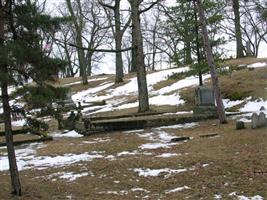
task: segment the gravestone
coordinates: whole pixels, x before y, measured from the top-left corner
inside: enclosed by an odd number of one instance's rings
[[[66,94],[66,98],[63,100],[57,103],[62,106],[62,110],[64,111],[68,111],[74,109],[78,108],[77,107],[75,103],[74,102],[71,97],[72,97],[72,94],[70,89],[68,89]]]
[[[251,127],[252,129],[256,129],[258,126],[259,117],[258,116],[256,113],[253,113],[251,119]]]
[[[193,111],[195,115],[214,116],[218,115],[217,114],[217,110],[216,112],[214,93],[213,90],[209,87],[205,86],[199,86],[195,91],[195,103],[196,105]]]
[[[252,116],[251,127],[253,129],[264,127],[267,126],[267,120],[265,114],[262,112],[261,111],[259,115],[258,116],[255,112]]]
[[[258,117],[258,127],[260,128],[261,127],[265,127],[266,125],[266,117],[264,113],[262,112],[261,111]]]
[[[245,123],[242,121],[236,121],[236,130],[246,129],[245,128]]]

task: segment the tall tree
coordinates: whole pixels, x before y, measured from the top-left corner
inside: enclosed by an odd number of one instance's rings
[[[146,72],[144,57],[143,40],[141,26],[141,22],[140,15],[145,12],[149,10],[161,0],[159,0],[150,2],[150,5],[144,8],[140,8],[143,1],[144,0],[127,0],[130,4],[131,8],[132,34],[132,67],[132,71],[137,72],[138,93],[139,105],[139,112],[145,112],[149,110],[149,102],[147,85]]]
[[[80,14],[78,15],[79,16],[75,15],[73,7],[71,0],[66,0],[66,2],[70,15],[72,18],[75,29],[76,37],[76,42],[77,46],[82,47],[83,47],[82,33],[84,24],[83,18],[81,12],[82,12],[81,1],[79,0],[77,0],[77,4],[78,8]],[[78,57],[80,70],[80,75],[82,78],[83,84],[87,84],[88,82],[86,68],[85,53],[83,49],[81,48],[77,48],[78,53]]]
[[[115,30],[112,25],[112,20],[109,22],[111,22],[110,25],[112,26],[112,30],[115,40],[115,46],[116,54],[115,52],[116,60],[116,66],[115,83],[118,83],[123,82],[124,73],[123,72],[123,68],[122,49],[122,42],[123,36],[131,21],[131,20],[130,16],[129,18],[123,27],[122,28],[121,15],[120,10],[121,0],[115,0],[115,1],[114,5],[112,5],[104,3],[104,1],[99,0],[100,4],[106,8],[112,10],[112,15],[114,16],[107,16],[113,18],[114,18],[115,24]]]
[[[197,4],[198,11],[201,25],[202,29],[203,38],[204,44],[204,48],[206,52],[206,56],[208,64],[210,68],[210,72],[212,80],[212,84],[215,95],[216,102],[217,106],[218,115],[219,117],[220,123],[225,123],[227,122],[225,112],[221,94],[218,77],[216,71],[212,50],[208,34],[207,27],[207,22],[204,11],[202,1],[200,0],[196,0]]]
[[[1,70],[1,84],[2,98],[4,117],[5,133],[8,155],[9,165],[9,169],[11,177],[11,185],[13,190],[13,194],[21,196],[21,185],[17,166],[15,152],[13,142],[12,128],[11,121],[11,109],[9,103],[8,84],[9,78],[8,69],[8,65],[5,63],[1,62],[1,66],[0,64]],[[7,24],[7,16],[3,13],[8,11],[10,15],[9,18],[10,20],[12,17],[12,5],[11,1],[7,1],[5,5],[4,6],[2,0],[0,0],[0,46],[2,53],[4,48],[5,42],[5,27]],[[9,22],[12,27],[13,25]],[[7,8],[7,10],[3,9]]]
[[[244,47],[242,43],[242,34],[240,22],[240,13],[239,8],[240,10],[239,0],[232,0],[233,6],[234,17],[235,29],[236,46],[236,57],[239,58],[244,57],[244,51],[243,53]]]
[[[1,66],[0,77],[4,118],[6,140],[9,163],[9,169],[11,177],[11,184],[14,195],[21,195],[21,187],[14,148],[11,121],[10,95],[8,92],[8,86],[12,84],[17,85],[22,84],[26,81],[22,81],[30,78],[40,85],[39,89],[36,94],[41,91],[44,91],[44,81],[50,78],[57,73],[57,66],[62,64],[59,60],[51,58],[46,54],[42,45],[41,46],[42,38],[41,33],[44,32],[53,31],[58,28],[59,18],[52,18],[39,12],[37,3],[30,1],[5,1],[5,4],[0,0],[0,68]],[[32,93],[30,91],[25,90],[24,96]]]

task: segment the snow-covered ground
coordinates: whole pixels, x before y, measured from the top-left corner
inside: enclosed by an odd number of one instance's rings
[[[137,107],[138,103],[137,101],[129,103],[127,103],[127,96],[132,96],[137,97],[138,90],[136,77],[129,79],[128,83],[125,84],[114,89],[107,89],[114,84],[109,82],[105,82],[98,86],[94,88],[90,88],[86,90],[77,93],[72,96],[73,102],[81,102],[100,101],[105,100],[107,104],[103,106],[97,106],[84,109],[83,112],[87,112],[94,111],[91,113],[97,113],[130,108]],[[176,73],[186,72],[190,70],[189,67],[183,67],[181,68],[176,68],[152,73],[147,75],[147,84],[150,97],[148,102],[152,105],[172,105],[176,106],[184,104],[186,102],[179,96],[179,90],[189,87],[194,86],[198,84],[198,76],[191,76],[181,80],[169,86],[163,87],[162,89],[156,90],[153,89],[153,85],[166,80],[173,74]],[[211,75],[204,75],[202,80],[207,80]],[[105,90],[105,95],[98,95],[98,93]]]

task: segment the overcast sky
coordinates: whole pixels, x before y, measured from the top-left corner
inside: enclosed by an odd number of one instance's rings
[[[101,70],[97,70],[94,72],[99,73],[114,73],[115,71],[115,66],[114,61],[115,59],[113,54],[106,54],[105,59],[104,57],[103,62],[101,65]],[[50,13],[56,14],[57,12],[57,8],[60,4],[65,2],[65,0],[47,0],[47,11]],[[235,42],[230,42],[225,45],[223,45],[223,47],[227,56],[235,56]],[[262,43],[261,47],[260,45],[259,56],[257,57],[267,57],[267,44],[263,43],[265,44]],[[168,5],[174,5],[176,1],[177,0],[164,0],[164,2]],[[128,8],[128,5],[127,0],[122,0],[122,4]]]

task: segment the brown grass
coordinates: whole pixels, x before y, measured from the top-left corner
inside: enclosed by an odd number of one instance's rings
[[[249,57],[245,57],[247,58],[233,59],[227,60],[223,63],[226,65],[234,66],[241,65],[248,65],[258,62],[267,62],[267,58],[259,58]]]
[[[251,196],[260,195],[265,198],[267,197],[266,187],[267,179],[267,174],[258,174],[254,172],[265,172],[267,168],[267,139],[266,128],[255,130],[247,129],[239,131],[234,130],[234,123],[231,122],[225,125],[220,125],[215,121],[202,122],[200,126],[192,129],[166,129],[166,131],[178,136],[190,136],[194,138],[186,143],[175,145],[168,149],[164,149],[146,150],[153,155],[130,155],[118,157],[113,162],[105,159],[96,159],[90,162],[82,162],[60,168],[50,168],[43,170],[25,170],[20,173],[23,186],[23,196],[20,198],[13,198],[9,194],[10,190],[9,177],[7,173],[0,172],[1,183],[0,192],[0,199],[66,199],[66,196],[71,195],[73,199],[141,199],[149,194],[149,199],[214,199],[214,194],[221,194],[223,199],[234,199],[228,195],[234,191],[239,195]],[[105,155],[115,155],[120,152],[136,150],[142,144],[149,142],[133,133],[131,134],[116,132],[82,138],[66,139],[62,139],[46,143],[48,146],[38,150],[38,155],[59,155],[69,153],[79,153],[95,151],[105,151]],[[194,170],[178,174],[173,174],[166,178],[163,174],[157,177],[141,177],[131,169],[138,168],[149,168],[154,169],[169,168],[173,169],[188,168],[194,167]],[[91,172],[94,174],[80,178],[72,182],[59,179],[52,181],[47,176],[61,171],[78,173],[85,172]],[[82,144],[81,142],[85,140],[92,140],[96,138],[107,138],[111,138],[110,142],[95,144]],[[190,186],[189,190],[167,194],[164,191],[184,186]],[[155,156],[167,152],[180,154],[179,156],[168,158],[159,158]],[[200,135],[209,133],[218,133],[220,137],[210,138],[201,138]],[[128,191],[128,194],[117,195],[115,194],[107,194],[107,191],[124,191]],[[139,187],[149,191],[149,193],[142,191],[134,192],[130,189]],[[203,168],[202,164],[210,164]],[[152,130],[148,129],[144,132],[149,132]]]
[[[265,88],[267,88],[267,68],[258,68],[251,71],[246,69],[233,72],[231,75],[225,75],[219,77],[223,98],[228,98],[234,100],[237,98],[243,99],[247,97],[251,96],[255,99],[260,98],[267,99],[267,93]],[[186,104],[189,108],[194,106],[195,102],[195,87],[191,87],[185,89],[180,92],[181,98],[185,100]],[[209,80],[208,85],[211,85],[211,82]]]

